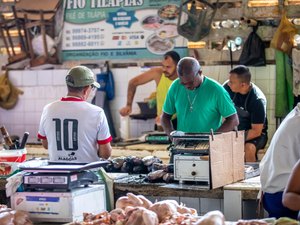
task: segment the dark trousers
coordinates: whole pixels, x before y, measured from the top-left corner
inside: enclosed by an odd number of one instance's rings
[[[282,198],[283,192],[279,192],[272,194],[268,193],[264,193],[263,196],[263,205],[265,209],[269,214],[269,217],[274,217],[278,218],[283,217],[289,217],[293,219],[297,219],[298,215],[298,213],[300,212],[291,210],[284,206],[283,206],[282,202]]]

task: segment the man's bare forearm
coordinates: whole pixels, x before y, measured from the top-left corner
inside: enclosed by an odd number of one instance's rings
[[[234,115],[227,117],[221,126],[217,131],[220,132],[227,132],[232,131],[238,126],[239,122],[237,114],[234,114]]]
[[[170,133],[175,130],[174,129],[174,128],[171,121],[172,116],[167,114],[163,112],[161,118],[161,124],[166,134],[170,137]]]
[[[127,101],[126,106],[130,106],[131,107],[132,105],[136,90],[136,85],[132,84],[134,83],[129,82],[127,94]]]

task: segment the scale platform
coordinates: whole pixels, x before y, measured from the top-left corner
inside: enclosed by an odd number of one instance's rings
[[[83,164],[85,163],[67,163],[53,162],[46,160],[29,160],[19,165],[19,169],[24,171],[27,172],[41,172],[46,173],[44,172],[53,173],[63,173],[78,172],[97,168],[104,167],[110,162],[106,160],[89,163]]]
[[[98,181],[98,177],[95,172],[91,171],[97,168],[105,166],[108,164],[108,161],[99,161],[91,163],[85,164],[71,164],[65,163],[63,164],[55,162],[49,162],[46,160],[42,162],[32,160],[21,164],[19,167],[22,170],[26,172],[23,177],[23,183],[25,191],[48,190],[64,190],[69,191],[73,189],[78,187],[87,186]]]

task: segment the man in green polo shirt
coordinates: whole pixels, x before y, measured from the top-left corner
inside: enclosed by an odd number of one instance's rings
[[[184,57],[179,62],[177,66],[177,72],[179,77],[174,81],[170,87],[163,107],[162,124],[165,132],[169,135],[174,129],[171,123],[171,119],[172,115],[177,114],[177,130],[185,132],[191,132],[195,133],[200,132],[210,132],[211,129],[218,132],[226,132],[234,130],[239,123],[237,112],[227,91],[216,81],[203,75],[200,64],[195,58],[189,57]]]

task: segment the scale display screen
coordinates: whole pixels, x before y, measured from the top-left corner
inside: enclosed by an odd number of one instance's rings
[[[32,184],[36,184],[40,183],[40,179],[37,177],[29,177],[28,180],[28,182]]]
[[[30,184],[67,184],[68,180],[66,176],[29,176],[25,179],[25,183]]]
[[[44,184],[49,184],[53,183],[53,177],[41,177],[41,183]]]
[[[56,177],[53,179],[53,183],[56,184],[62,184],[67,183],[67,181],[66,177]]]
[[[23,182],[25,190],[33,190],[38,189],[51,190],[58,189],[69,190],[82,186],[87,186],[97,181],[98,181],[98,176],[92,171],[81,171],[83,172],[68,173],[64,174],[60,173],[55,174],[55,173],[49,174],[51,173],[38,173],[28,174],[30,173],[25,174],[23,178]]]

